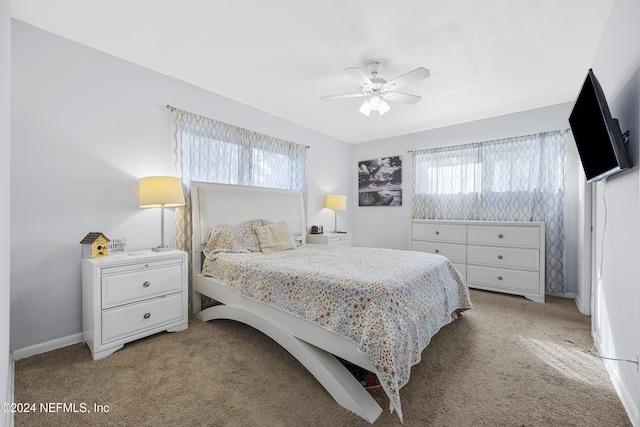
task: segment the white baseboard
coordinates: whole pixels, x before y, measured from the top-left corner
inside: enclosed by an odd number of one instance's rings
[[[575,293],[565,292],[549,292],[545,294],[551,296],[566,298],[569,299],[576,299],[576,295]]]
[[[618,395],[623,406],[627,412],[631,422],[634,427],[640,427],[640,404],[632,395],[619,374],[613,374],[617,371],[614,369],[610,369],[610,364],[614,362],[603,359],[603,361],[613,385]],[[600,354],[600,341],[598,336],[594,336],[594,344],[599,354]]]
[[[640,426],[640,407],[638,402],[634,399],[632,397],[624,383],[621,381],[619,377],[615,377],[617,378],[612,378],[612,381],[621,401],[629,416],[631,422],[633,426]]]
[[[74,344],[82,342],[82,333],[78,333],[70,336],[64,337],[39,344],[18,349],[12,351],[14,361],[30,357],[39,354],[54,350]]]

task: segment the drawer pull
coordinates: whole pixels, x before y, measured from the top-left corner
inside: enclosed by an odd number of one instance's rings
[[[503,256],[502,255],[498,255],[498,259],[502,260],[503,258]]]
[[[149,281],[145,281],[143,284],[144,289],[145,288],[148,288],[149,287],[151,283]]]
[[[503,277],[501,276],[496,277],[499,279],[497,280],[501,280],[499,281],[503,280]]]
[[[439,249],[435,249],[435,253],[438,254],[440,252]]]
[[[504,237],[503,234],[498,234],[498,237],[502,239]]]
[[[435,231],[435,234],[438,235],[441,233],[439,231]]]
[[[143,319],[149,319],[151,315],[150,313],[145,313],[143,317],[145,318]]]

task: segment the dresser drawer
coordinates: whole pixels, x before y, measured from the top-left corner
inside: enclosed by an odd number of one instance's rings
[[[102,277],[102,308],[106,308],[170,293],[180,291],[182,283],[181,278],[182,265],[178,264],[159,268],[150,268],[140,269],[123,273],[106,275]]]
[[[474,284],[494,288],[498,290],[508,289],[531,292],[540,292],[540,277],[538,272],[487,267],[472,265],[467,265],[467,274],[466,278],[470,285]]]
[[[411,250],[441,255],[453,262],[462,263],[466,263],[466,246],[448,243],[415,240],[411,242]]]
[[[498,225],[494,226],[476,226],[470,225],[467,232],[468,239],[467,244],[486,245],[498,245],[520,247],[538,248],[540,244],[540,229],[536,227],[502,226]]]
[[[130,304],[107,310],[102,311],[102,344],[135,335],[135,334],[151,330],[151,329],[182,320],[183,316],[183,307],[182,294],[180,293],[164,297],[157,298],[140,303]]]
[[[466,225],[457,225],[434,223],[413,223],[412,228],[411,235],[413,239],[421,239],[433,241],[437,241],[457,243],[466,243]]]
[[[539,270],[540,258],[538,249],[531,249],[483,246],[467,246],[467,262],[471,264],[479,264],[495,266],[518,268],[535,270]]]

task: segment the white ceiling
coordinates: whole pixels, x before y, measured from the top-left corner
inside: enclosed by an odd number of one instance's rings
[[[115,56],[254,107],[306,127],[350,143],[358,143],[575,100],[593,58],[614,0],[285,0],[12,0],[12,16],[16,19]],[[430,78],[406,86],[399,91],[423,96],[416,105],[390,103],[392,110],[378,119],[357,113],[362,99],[320,100],[322,96],[359,91],[358,85],[342,70],[352,66],[364,68],[372,59],[383,63],[381,76],[389,80],[421,66],[431,70]]]

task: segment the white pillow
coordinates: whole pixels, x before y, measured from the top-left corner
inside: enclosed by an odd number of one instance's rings
[[[274,223],[262,226],[256,227],[255,231],[259,242],[261,251],[267,254],[296,248],[296,244],[293,236],[286,222],[283,221],[279,223]]]
[[[220,252],[241,253],[260,251],[260,246],[255,231],[256,227],[262,226],[269,223],[269,221],[259,220],[249,220],[237,225],[222,225],[214,226],[210,228],[206,246],[203,252],[206,257],[210,259],[214,259],[215,255]]]

